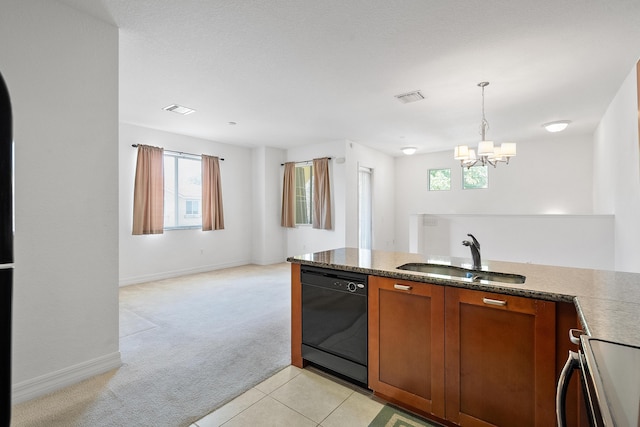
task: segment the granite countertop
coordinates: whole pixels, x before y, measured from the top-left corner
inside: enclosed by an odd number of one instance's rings
[[[640,347],[640,274],[498,261],[482,261],[482,270],[516,274],[527,276],[524,284],[510,284],[482,280],[477,282],[464,278],[451,279],[446,276],[402,270],[395,268],[406,263],[436,263],[471,268],[471,259],[439,256],[435,257],[412,253],[361,250],[356,248],[342,248],[333,250],[288,257],[289,262],[392,278],[479,290],[503,294],[574,303],[584,329],[590,336]]]

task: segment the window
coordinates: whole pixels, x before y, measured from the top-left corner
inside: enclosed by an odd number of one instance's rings
[[[446,191],[450,190],[451,182],[451,169],[429,169],[429,191]]]
[[[474,166],[470,168],[462,168],[463,172],[463,189],[483,189],[488,188],[488,166]]]
[[[312,224],[312,192],[313,180],[312,165],[309,163],[296,164],[295,171],[295,197],[296,205],[295,216],[297,225],[308,225]]]
[[[201,204],[202,194],[202,175],[200,158],[174,154],[165,152],[164,157],[164,229],[200,228],[202,224]]]
[[[200,215],[200,201],[198,200],[187,200],[186,203],[186,215],[192,215],[190,216],[196,215]]]

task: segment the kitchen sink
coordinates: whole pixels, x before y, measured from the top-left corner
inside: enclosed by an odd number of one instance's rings
[[[448,265],[425,263],[408,263],[397,267],[398,269],[439,275],[448,276],[452,278],[468,278],[474,281],[484,280],[514,284],[521,284],[525,283],[526,277],[521,275],[506,273],[474,270]]]

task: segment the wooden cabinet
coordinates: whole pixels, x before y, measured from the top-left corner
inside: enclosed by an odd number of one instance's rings
[[[369,386],[379,396],[424,414],[430,414],[462,426],[555,426],[555,383],[557,366],[556,349],[556,306],[554,302],[377,277],[369,277]]]
[[[438,286],[371,276],[368,283],[369,313],[369,387],[384,398],[407,405],[414,409],[444,418],[444,287]]]
[[[555,306],[552,302],[450,287],[445,290],[445,316],[446,332],[445,355],[446,397],[445,419],[463,426],[555,426],[555,375],[556,371]]]

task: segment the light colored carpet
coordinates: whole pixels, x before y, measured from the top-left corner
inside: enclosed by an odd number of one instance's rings
[[[165,426],[170,427],[187,426],[290,364],[290,271],[288,263],[269,266],[244,266],[120,288],[120,349],[123,361],[122,367],[43,397],[14,406],[12,426],[44,427],[105,426]]]

